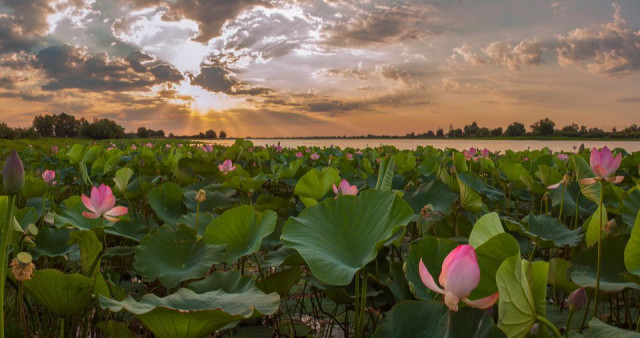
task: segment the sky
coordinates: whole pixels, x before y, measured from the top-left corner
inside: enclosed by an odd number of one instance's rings
[[[89,120],[106,117],[117,121],[130,131],[143,127],[181,134],[192,134],[209,129],[225,131],[230,136],[276,137],[381,134],[394,135],[463,126],[475,121],[480,125],[492,128],[518,121],[527,125],[548,116],[559,127],[573,123],[606,129],[640,123],[640,0],[561,0],[191,0],[0,0],[0,120],[12,126],[29,126],[36,115],[66,112]]]

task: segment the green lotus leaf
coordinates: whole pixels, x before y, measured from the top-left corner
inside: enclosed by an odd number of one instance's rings
[[[147,196],[149,204],[159,218],[168,224],[173,225],[177,224],[179,217],[183,215],[186,210],[183,204],[183,192],[179,185],[171,182],[167,182],[158,187],[156,187],[150,190]]]
[[[491,295],[498,291],[496,280],[496,275],[499,268],[506,259],[520,253],[520,247],[515,239],[510,234],[504,233],[500,233],[491,237],[491,238],[475,248],[481,273],[481,277],[478,286],[474,289],[469,297],[471,299],[480,299]]]
[[[30,175],[25,175],[25,179],[23,187],[20,193],[24,198],[28,198],[39,197],[43,195],[46,192],[47,186],[43,179],[41,178],[34,177]]]
[[[506,337],[504,333],[494,325],[493,318],[485,311],[469,308],[462,308],[456,312],[450,311],[442,302],[408,301],[399,302],[389,311],[371,338],[431,337],[435,338],[446,337],[454,337],[495,338]]]
[[[640,189],[634,187],[628,191],[626,197],[624,198],[622,212],[621,212],[623,223],[632,228],[636,222],[638,213],[640,213]]]
[[[570,279],[569,271],[571,266],[571,262],[561,258],[554,257],[549,260],[549,284],[553,285],[563,290],[568,293],[570,293],[580,287],[572,281]]]
[[[459,186],[461,206],[466,210],[473,212],[478,212],[482,210],[483,203],[481,195],[480,195],[458,178],[457,180]]]
[[[505,198],[505,194],[501,191],[494,188],[489,185],[481,178],[476,174],[468,171],[458,173],[457,177],[461,181],[466,185],[481,195],[486,197],[492,200],[502,200]]]
[[[593,214],[585,223],[586,231],[586,235],[585,237],[587,246],[591,246],[598,242],[598,234],[602,231],[601,237],[603,238],[607,236],[607,233],[603,231],[604,227],[608,220],[607,211],[605,207],[601,208],[599,207]]]
[[[104,231],[109,234],[140,242],[149,231],[149,228],[145,224],[143,216],[139,214],[130,212],[127,216],[123,218],[111,226],[104,228]]]
[[[228,271],[218,271],[214,272],[205,279],[190,283],[187,287],[188,288],[200,294],[212,291],[221,290],[227,293],[243,293],[252,289],[255,288],[255,281],[249,276],[242,276],[239,270],[230,270]]]
[[[134,172],[132,169],[128,168],[122,168],[118,170],[117,170],[115,174],[114,180],[117,190],[121,192],[124,195],[127,191],[128,184],[132,176],[133,178]]]
[[[640,333],[628,330],[626,330],[616,327],[608,325],[596,318],[592,318],[589,322],[589,337],[605,337],[628,338],[640,338]]]
[[[182,225],[176,229],[166,226],[161,227],[145,236],[136,249],[134,268],[148,280],[158,279],[165,287],[173,288],[183,281],[203,277],[212,265],[222,262],[224,255],[224,246],[215,246],[206,244],[203,240],[197,238],[196,230]]]
[[[321,170],[311,169],[299,179],[294,189],[295,194],[299,196],[303,203],[308,207],[314,205],[332,189],[332,185],[340,183],[340,177],[338,171],[335,169],[330,167],[326,167]]]
[[[40,229],[34,241],[36,246],[32,250],[32,254],[36,259],[42,256],[52,257],[63,256],[77,248],[77,246],[70,245],[68,244],[70,237],[71,229],[45,228]]]
[[[14,216],[16,220],[22,229],[26,231],[27,227],[31,224],[36,224],[39,218],[40,218],[36,209],[32,207],[26,207],[22,209],[14,209]]]
[[[422,239],[414,241],[409,248],[404,264],[404,269],[407,281],[413,294],[419,299],[430,300],[434,298],[435,293],[426,287],[422,282],[419,273],[419,263],[421,258],[432,276],[437,280],[442,268],[442,264],[446,256],[454,249],[458,246],[458,243],[448,239],[429,236]]]
[[[157,338],[193,338],[206,337],[215,331],[240,320],[265,316],[275,313],[279,309],[280,298],[276,293],[266,294],[256,289],[252,289],[242,293],[227,293],[221,290],[198,294],[191,290],[182,288],[175,293],[163,298],[150,294],[144,295],[139,302],[129,297],[120,302],[100,295],[99,300],[101,306],[114,312],[125,310],[135,315]]]
[[[292,287],[300,280],[302,273],[302,269],[300,266],[298,266],[280,271],[270,275],[260,281],[255,286],[266,293],[277,292],[281,297],[285,297],[289,292]]]
[[[632,230],[631,235],[625,249],[624,255],[624,259],[625,265],[629,272],[637,276],[640,276],[640,212],[638,212],[638,216],[636,217],[635,224]]]
[[[522,219],[522,223],[510,219],[506,219],[509,230],[516,232],[531,239],[538,247],[545,249],[568,246],[573,247],[577,246],[582,240],[584,231],[580,228],[573,230],[568,229],[559,219],[551,217],[545,214],[537,215],[531,214]]]
[[[521,260],[519,255],[514,255],[504,261],[497,271],[496,278],[499,294],[499,317],[498,326],[510,337],[525,337],[535,323],[539,315],[543,316],[546,312],[546,285],[548,278],[548,263],[541,261],[530,263],[525,260]]]
[[[285,246],[295,248],[308,264],[314,276],[329,285],[346,285],[350,283],[355,273],[376,257],[378,249],[413,218],[412,208],[394,192],[369,190],[363,192],[358,196],[342,196],[336,199],[326,199],[317,205],[306,209],[297,217],[290,217],[284,226],[281,238]]]
[[[257,211],[251,206],[244,205],[229,210],[213,220],[206,228],[203,239],[205,243],[212,245],[226,245],[226,255],[223,261],[227,263],[232,263],[241,257],[247,255],[257,252],[259,250],[262,240],[274,231],[276,224],[277,214],[269,209],[263,213]]]
[[[497,213],[493,212],[492,213],[486,214],[479,218],[474,225],[469,238],[469,244],[476,248],[478,247],[494,236],[504,232],[500,219]]]
[[[600,287],[600,291],[607,292],[619,292],[628,288],[640,290],[640,285],[626,279],[627,270],[625,266],[624,253],[629,239],[629,235],[608,236],[602,240],[602,251],[603,263],[601,267]],[[572,280],[579,286],[591,288],[595,289],[596,282],[597,260],[597,244],[584,250],[577,255],[570,271]]]
[[[403,196],[404,200],[413,208],[414,214],[419,215],[423,207],[430,204],[433,211],[446,215],[451,214],[451,209],[458,196],[457,194],[449,190],[447,186],[438,180],[435,179],[427,183],[421,185],[411,194],[408,193]]]
[[[94,283],[94,279],[78,274],[65,274],[60,271],[52,269],[34,270],[32,278],[22,282],[26,292],[40,303],[49,311],[57,316],[66,317],[77,315],[82,311],[89,306],[93,299],[92,295]]]

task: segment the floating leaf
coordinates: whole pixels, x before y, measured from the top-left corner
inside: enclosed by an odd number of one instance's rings
[[[183,215],[186,210],[183,204],[183,193],[179,185],[171,182],[167,182],[158,187],[154,188],[150,190],[147,197],[149,204],[159,218],[170,225],[174,225],[178,223],[179,217]]]

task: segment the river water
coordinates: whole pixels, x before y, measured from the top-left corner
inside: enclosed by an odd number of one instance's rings
[[[403,150],[411,150],[417,147],[430,145],[436,148],[452,148],[460,150],[472,147],[481,148],[487,148],[493,151],[502,151],[511,150],[516,151],[541,149],[547,147],[554,152],[571,152],[577,150],[583,143],[585,148],[599,148],[606,146],[612,149],[621,148],[629,152],[640,151],[640,141],[596,140],[502,140],[455,139],[250,139],[256,145],[280,145],[286,148],[294,148],[300,146],[309,146],[326,147],[337,146],[343,148],[350,147],[363,149],[369,147],[376,147],[382,145],[391,145]],[[219,140],[206,141],[206,143],[229,145],[234,143],[233,139]]]

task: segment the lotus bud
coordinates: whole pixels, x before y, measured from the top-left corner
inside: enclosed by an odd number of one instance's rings
[[[202,189],[201,189],[196,193],[195,198],[195,200],[199,203],[206,201],[206,191]]]
[[[585,307],[587,302],[587,296],[585,291],[584,288],[579,288],[574,291],[570,294],[568,298],[569,304],[569,308],[571,312],[579,311]]]
[[[20,158],[14,149],[7,159],[2,173],[5,192],[9,195],[16,195],[21,191],[25,181],[24,168],[23,164]]]

